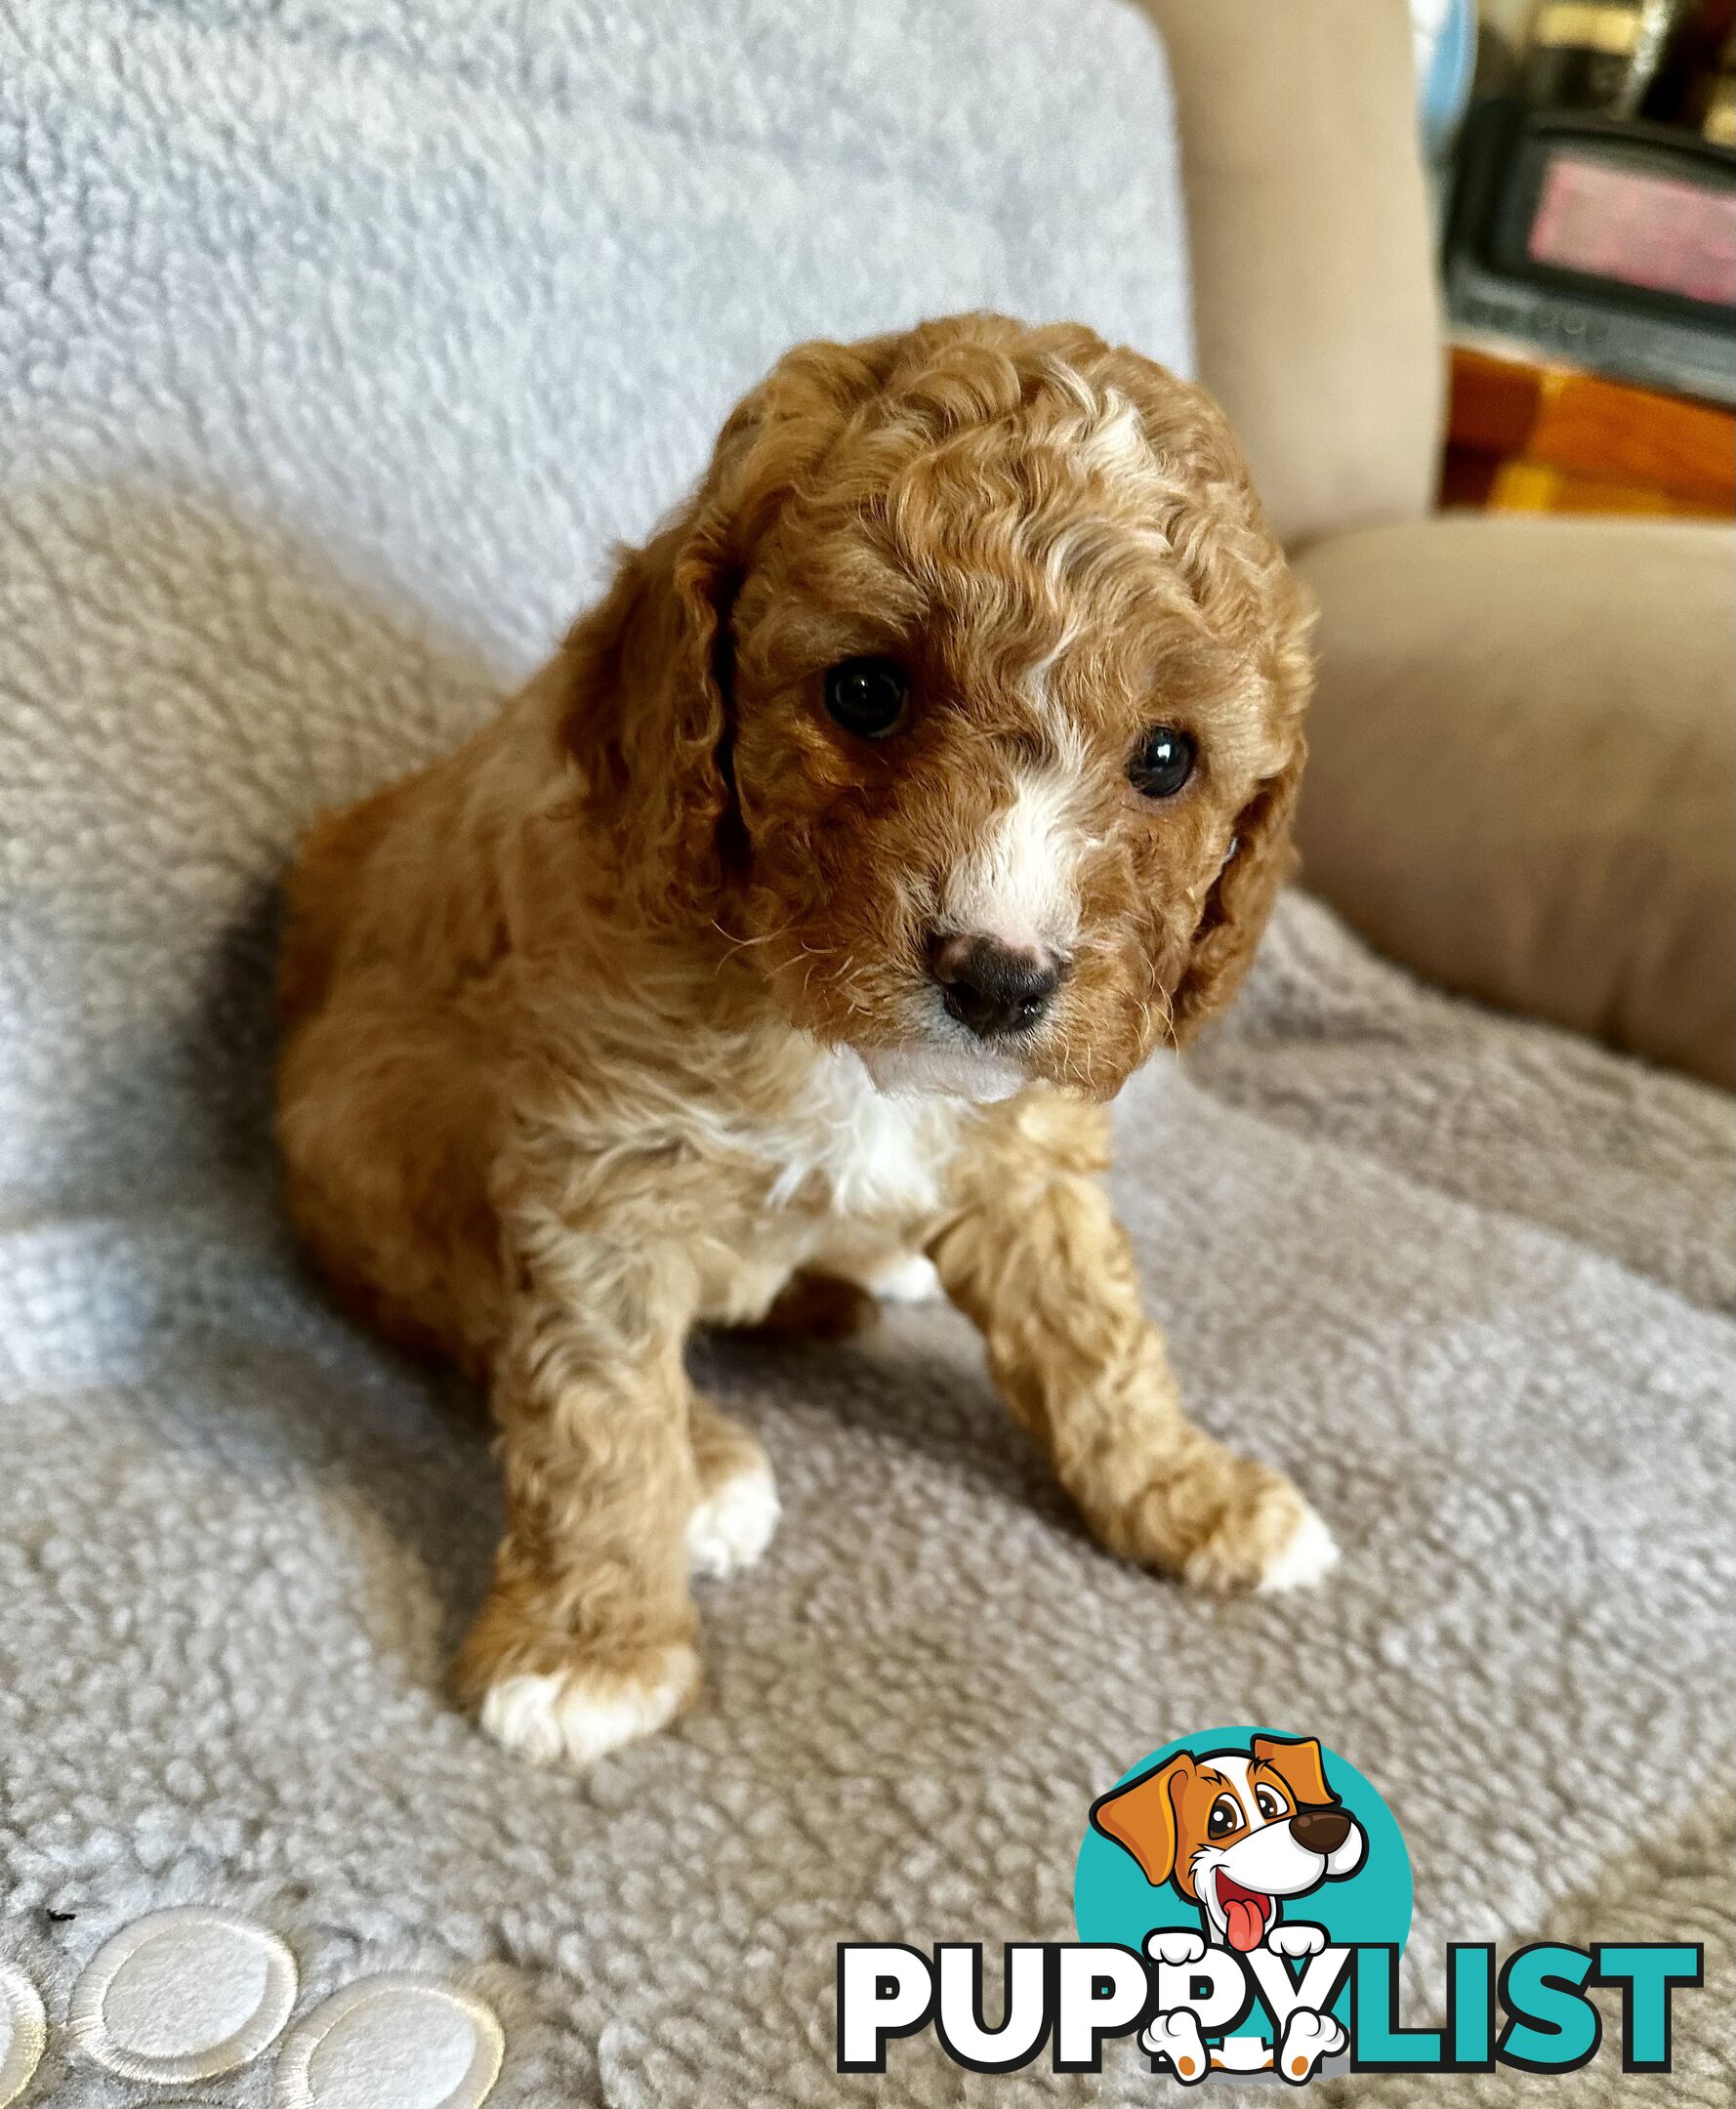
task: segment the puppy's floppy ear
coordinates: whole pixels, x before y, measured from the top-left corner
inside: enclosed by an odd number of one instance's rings
[[[623,551],[611,589],[601,605],[577,626],[565,643],[573,696],[565,720],[565,742],[583,776],[587,800],[609,838],[624,874],[677,914],[685,912],[687,894],[715,892],[719,881],[717,837],[729,805],[727,670],[721,641],[726,633],[729,588],[727,562],[715,535],[701,535],[694,508],[642,549]]]
[[[572,691],[564,727],[566,744],[584,778],[587,801],[609,837],[625,881],[637,880],[646,903],[682,918],[721,885],[719,831],[730,806],[728,619],[737,574],[728,474],[736,448],[722,440],[710,473],[693,501],[643,548],[622,551],[610,591],[600,605],[577,625],[565,643]]]
[[[1152,1887],[1162,1887],[1176,1873],[1178,1832],[1174,1792],[1195,1772],[1192,1756],[1182,1753],[1156,1769],[1104,1795],[1091,1807],[1090,1820],[1098,1831],[1131,1853]]]
[[[1172,1001],[1174,1032],[1178,1045],[1232,998],[1249,966],[1281,886],[1296,866],[1290,832],[1306,753],[1302,720],[1314,679],[1310,641],[1315,610],[1311,597],[1283,565],[1274,545],[1264,586],[1270,598],[1263,619],[1270,635],[1265,673],[1287,752],[1279,767],[1261,783],[1237,815],[1230,850],[1212,887],[1194,933],[1190,957]]]
[[[1290,761],[1259,789],[1237,815],[1231,849],[1211,889],[1193,938],[1191,954],[1173,999],[1173,1025],[1178,1045],[1185,1042],[1205,1020],[1228,1004],[1247,971],[1281,886],[1296,865],[1290,831],[1305,753],[1300,729]]]
[[[577,625],[565,643],[572,698],[565,720],[565,741],[584,777],[588,799],[647,908],[683,921],[717,899],[730,852],[726,825],[733,804],[729,748],[733,724],[730,610],[762,536],[853,409],[875,391],[897,339],[888,338],[848,347],[819,343],[798,347],[735,408],[723,429],[707,473],[691,502],[643,548],[623,551],[606,600]]]
[[[1321,1748],[1316,1738],[1296,1739],[1257,1736],[1252,1739],[1250,1755],[1270,1764],[1290,1789],[1297,1805],[1325,1806],[1336,1804],[1340,1798],[1331,1791],[1325,1779]]]

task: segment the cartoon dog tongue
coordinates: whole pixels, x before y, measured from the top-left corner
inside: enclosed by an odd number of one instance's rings
[[[1233,1949],[1245,1953],[1258,1947],[1262,1936],[1269,1905],[1266,1898],[1236,1883],[1220,1873],[1219,1880],[1219,1897],[1225,1914],[1227,1939]]]

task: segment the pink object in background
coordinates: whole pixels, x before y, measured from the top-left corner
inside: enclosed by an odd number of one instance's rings
[[[1547,169],[1527,247],[1534,262],[1717,305],[1736,305],[1736,201],[1689,183],[1625,169],[1586,157],[1563,153],[1552,157]]]

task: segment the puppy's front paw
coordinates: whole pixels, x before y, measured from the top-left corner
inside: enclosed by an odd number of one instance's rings
[[[1291,1959],[1307,1958],[1319,1953],[1327,1945],[1324,1927],[1306,1923],[1280,1923],[1272,1927],[1265,1939],[1264,1946],[1273,1953]]]
[[[1206,1944],[1201,1934],[1182,1928],[1156,1928],[1147,1933],[1144,1944],[1146,1956],[1156,1963],[1179,1966],[1197,1963],[1206,1953]]]
[[[494,1740],[532,1762],[585,1769],[612,1751],[662,1729],[690,1701],[699,1686],[700,1669],[695,1649],[682,1642],[644,1649],[637,1658],[613,1656],[606,1663],[591,1662],[578,1650],[568,1666],[546,1672],[517,1671],[486,1685],[476,1709],[479,1725]]]
[[[1208,1592],[1223,1594],[1283,1590],[1317,1581],[1337,1561],[1337,1549],[1324,1525],[1288,1479],[1270,1468],[1240,1456],[1184,1423],[1180,1432],[1143,1455],[1122,1455],[1106,1482],[1080,1490],[1082,1505],[1099,1539],[1113,1551]]]
[[[757,1462],[711,1488],[701,1498],[688,1522],[687,1541],[690,1571],[697,1576],[723,1578],[754,1564],[767,1549],[779,1518],[780,1509],[775,1483],[768,1466]]]
[[[1159,2016],[1141,2032],[1138,2040],[1141,2047],[1161,2065],[1168,2065],[1181,2084],[1192,2086],[1204,2079],[1210,2067],[1210,2060],[1198,2022],[1190,2010],[1181,2008]]]
[[[1310,2079],[1321,2060],[1343,2049],[1348,2039],[1343,2026],[1333,2015],[1300,2007],[1292,2013],[1286,2025],[1274,2063],[1284,2081],[1299,2086]]]
[[[1324,1523],[1288,1479],[1266,1468],[1239,1458],[1229,1458],[1223,1501],[1205,1536],[1185,1559],[1180,1572],[1189,1585],[1214,1593],[1275,1592],[1317,1583],[1339,1559],[1338,1549]]]

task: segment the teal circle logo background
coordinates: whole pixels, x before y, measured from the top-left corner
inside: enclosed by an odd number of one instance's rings
[[[1413,1903],[1411,1867],[1399,1827],[1378,1792],[1356,1768],[1324,1744],[1320,1747],[1328,1785],[1363,1829],[1368,1845],[1361,1865],[1346,1879],[1324,1882],[1307,1894],[1284,1901],[1280,1922],[1320,1923],[1334,1944],[1389,1943],[1401,1948],[1409,1933]],[[1201,1913],[1171,1882],[1154,1889],[1132,1855],[1088,1822],[1075,1872],[1075,1920],[1082,1942],[1116,1943],[1140,1952],[1147,1932],[1161,1927],[1201,1931]],[[1198,1731],[1168,1743],[1128,1769],[1114,1785],[1123,1786],[1184,1751],[1196,1756],[1216,1751],[1247,1752],[1256,1734],[1298,1740],[1295,1730],[1242,1725]]]

